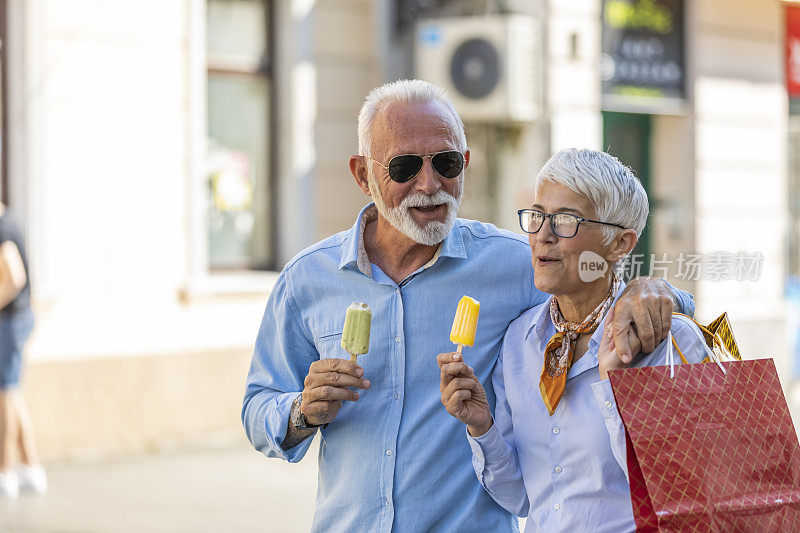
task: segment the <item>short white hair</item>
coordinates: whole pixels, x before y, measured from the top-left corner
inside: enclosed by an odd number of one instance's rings
[[[544,181],[563,185],[571,190],[588,198],[595,209],[598,220],[620,225],[627,229],[634,229],[638,238],[646,225],[649,212],[649,203],[646,191],[631,169],[609,153],[588,149],[579,149],[573,148],[559,151],[547,161],[537,176],[535,187],[537,191]],[[609,244],[621,229],[603,225],[604,244]]]
[[[447,112],[442,117],[450,123],[450,128],[456,140],[456,148],[463,153],[467,148],[464,125],[454,105],[447,95],[444,89],[428,82],[417,79],[402,79],[372,89],[367,96],[358,116],[358,142],[359,154],[371,157],[373,125],[378,113],[391,103],[397,102],[407,104],[421,104],[436,102],[442,105]]]

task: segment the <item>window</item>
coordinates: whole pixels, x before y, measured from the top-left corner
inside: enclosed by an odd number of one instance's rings
[[[268,0],[208,0],[206,28],[207,42],[207,103],[208,163],[206,188],[208,195],[207,227],[209,268],[213,271],[272,268],[274,262],[274,191],[271,167],[271,87],[270,78],[271,60],[270,32],[271,8]]]

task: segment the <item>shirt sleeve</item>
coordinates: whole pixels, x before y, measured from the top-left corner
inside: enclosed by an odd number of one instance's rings
[[[310,446],[312,438],[307,438],[289,450],[282,450],[281,444],[286,435],[292,403],[302,390],[305,377],[312,362],[319,359],[318,352],[303,324],[291,295],[288,272],[283,271],[269,297],[258,334],[250,368],[247,378],[242,413],[242,420],[248,439],[256,449],[269,457],[278,457],[293,463],[301,460]]]
[[[691,293],[678,289],[667,282],[675,300],[677,302],[680,312],[693,318],[695,310],[695,304],[693,295]]]
[[[496,405],[493,425],[487,433],[477,438],[472,437],[467,430],[467,438],[473,454],[473,466],[480,483],[493,499],[506,510],[520,517],[527,517],[529,509],[529,503],[513,440],[513,429],[510,408],[505,394],[501,353],[493,370],[492,381],[496,397]]]
[[[702,333],[695,323],[685,317],[673,315],[673,324],[671,330],[675,343],[681,351],[688,363],[693,364],[701,362],[708,356],[708,350]],[[674,357],[676,364],[681,364],[681,360],[679,354],[674,352]],[[663,361],[658,363],[653,363],[648,366],[654,366],[658,364],[666,364],[666,352],[665,350]]]
[[[610,380],[606,379],[591,384],[599,408],[604,420],[610,439],[613,456],[628,479],[626,446],[625,431],[619,412],[617,408],[610,383]]]
[[[2,244],[9,241],[18,244],[16,241],[14,228],[13,223],[8,214],[4,214],[6,215],[0,216],[0,244]]]

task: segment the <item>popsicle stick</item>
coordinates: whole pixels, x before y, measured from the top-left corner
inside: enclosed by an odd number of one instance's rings
[[[457,348],[457,352],[460,356],[462,353],[463,346],[462,344],[458,344]]]
[[[357,362],[357,355],[355,354],[351,354],[350,360],[353,362]]]

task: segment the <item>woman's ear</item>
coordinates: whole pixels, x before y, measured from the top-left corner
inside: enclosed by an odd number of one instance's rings
[[[609,246],[608,260],[611,262],[615,262],[627,256],[635,247],[638,241],[638,238],[635,231],[631,229],[626,229],[622,231],[614,238]]]

